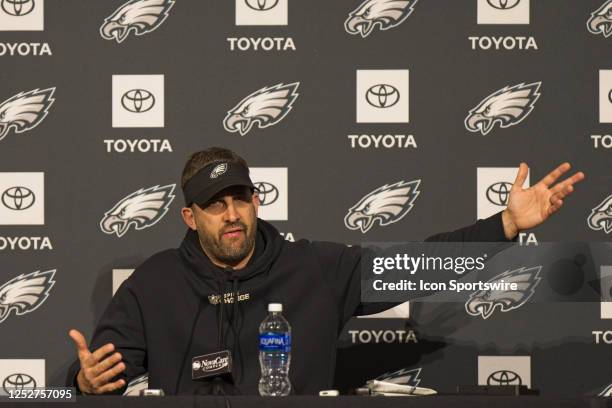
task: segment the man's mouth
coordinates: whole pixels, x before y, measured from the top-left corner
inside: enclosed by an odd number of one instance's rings
[[[242,228],[233,228],[226,231],[222,234],[222,237],[232,238],[236,238],[241,236],[241,234],[245,232],[244,231]]]

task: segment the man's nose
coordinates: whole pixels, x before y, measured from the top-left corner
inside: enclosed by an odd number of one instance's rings
[[[240,217],[237,211],[233,198],[228,198],[226,202],[227,207],[226,210],[225,214],[226,220],[230,222],[234,222],[237,221]]]

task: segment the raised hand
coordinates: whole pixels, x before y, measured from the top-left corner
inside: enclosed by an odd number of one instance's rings
[[[77,380],[80,391],[85,394],[102,394],[111,392],[124,386],[126,382],[122,379],[112,382],[113,378],[125,370],[125,363],[121,362],[122,358],[120,353],[112,353],[115,349],[113,344],[109,343],[99,348],[92,353],[88,348],[85,338],[78,330],[72,329],[69,334],[76,346],[81,367],[77,377]]]
[[[572,167],[567,162],[560,165],[537,183],[525,189],[522,186],[528,174],[528,166],[524,163],[520,163],[518,174],[510,192],[507,209],[503,211],[502,216],[506,238],[513,239],[520,231],[538,226],[561,208],[565,198],[574,191],[574,184],[586,178],[583,172],[578,172],[562,181],[555,182]]]

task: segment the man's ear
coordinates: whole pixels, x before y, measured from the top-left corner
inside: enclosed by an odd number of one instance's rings
[[[252,195],[252,200],[255,210],[255,215],[258,216],[258,209],[260,205],[260,202],[259,197],[257,191],[255,191]]]
[[[183,207],[181,211],[182,216],[183,220],[187,226],[191,229],[195,231],[197,229],[195,220],[195,216],[192,209],[187,207]]]

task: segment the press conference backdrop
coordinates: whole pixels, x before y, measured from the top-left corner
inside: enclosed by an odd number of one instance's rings
[[[112,288],[155,251],[178,246],[186,229],[181,220],[180,172],[189,153],[211,146],[226,146],[245,156],[262,194],[261,217],[271,221],[286,239],[328,240],[348,243],[420,240],[431,234],[471,223],[503,209],[520,160],[530,164],[529,186],[564,160],[588,174],[561,211],[542,226],[519,237],[526,246],[545,241],[567,242],[574,292],[601,279],[602,302],[527,303],[485,315],[469,315],[463,304],[409,304],[377,318],[353,319],[341,334],[335,385],[345,390],[382,373],[404,369],[413,383],[448,392],[457,384],[525,384],[550,395],[601,392],[612,380],[612,312],[610,291],[612,268],[587,257],[575,258],[571,242],[609,242],[612,235],[612,187],[610,175],[612,152],[612,0],[308,0],[0,0],[0,8],[0,348],[1,385],[63,385],[66,368],[76,354],[66,332],[74,326],[91,336],[95,323],[112,297]],[[412,195],[401,196],[401,211],[368,214],[370,223],[349,217],[366,200],[376,200],[409,185]],[[144,201],[153,211],[138,211]]]

